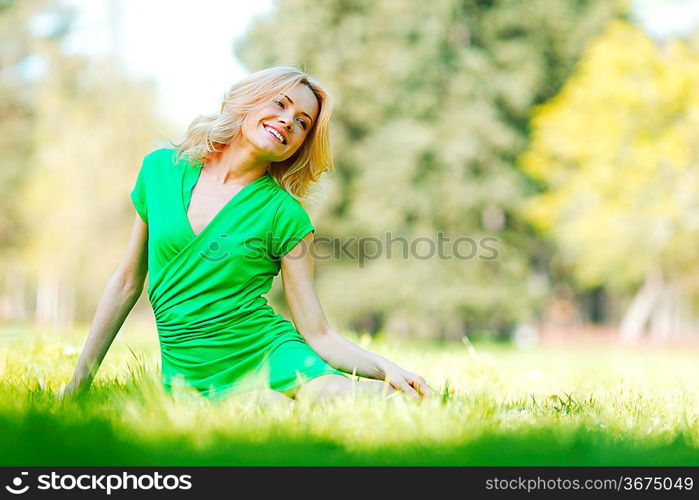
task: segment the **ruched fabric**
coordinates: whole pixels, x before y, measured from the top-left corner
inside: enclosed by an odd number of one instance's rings
[[[148,226],[148,297],[155,316],[161,353],[162,385],[170,393],[175,386],[193,387],[204,396],[217,399],[237,391],[263,387],[284,391],[315,377],[326,374],[345,375],[324,362],[310,347],[291,322],[273,310],[264,296],[270,290],[273,278],[279,274],[281,258],[314,228],[307,213],[300,203],[277,184],[268,173],[242,188],[196,236],[186,214],[202,165],[200,161],[175,160],[175,149],[164,148],[145,155],[131,197],[135,209]]]

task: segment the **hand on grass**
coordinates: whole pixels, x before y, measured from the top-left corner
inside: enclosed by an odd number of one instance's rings
[[[414,399],[425,399],[431,397],[431,392],[425,380],[420,376],[403,369],[392,363],[388,363],[383,369],[383,373],[384,381],[388,383],[394,388],[402,391]]]
[[[61,383],[61,384],[56,394],[56,400],[62,400],[73,399],[77,397],[83,391],[71,382],[70,384]]]

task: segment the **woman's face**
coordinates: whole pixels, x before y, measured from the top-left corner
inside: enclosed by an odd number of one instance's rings
[[[302,144],[311,128],[315,124],[319,111],[319,103],[313,92],[304,84],[298,84],[284,95],[272,99],[266,102],[262,102],[245,117],[242,127],[242,136],[257,149],[261,158],[266,161],[277,162],[284,161],[293,155]]]

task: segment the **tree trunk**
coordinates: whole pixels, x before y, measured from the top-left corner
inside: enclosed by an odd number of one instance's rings
[[[623,340],[633,342],[639,340],[643,334],[646,326],[657,304],[661,298],[664,285],[662,274],[659,270],[655,269],[648,272],[643,285],[636,294],[624,317],[621,322],[619,329],[620,335]]]
[[[692,322],[691,314],[687,302],[687,298],[679,284],[665,279],[659,269],[648,272],[645,283],[637,293],[627,311],[620,325],[620,335],[625,341],[638,341],[647,330],[650,338],[656,341],[666,341],[680,336],[690,330]]]
[[[680,285],[673,282],[668,282],[665,286],[660,299],[653,313],[650,324],[650,335],[654,340],[665,341],[675,338],[678,338],[690,331],[692,325],[691,314],[686,295]]]

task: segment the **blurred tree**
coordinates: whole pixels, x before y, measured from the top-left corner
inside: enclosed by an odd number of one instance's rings
[[[11,44],[21,45],[26,26],[42,27],[35,35],[38,41],[27,48],[27,56],[40,63],[41,71],[28,74],[30,85],[22,89],[21,103],[31,122],[23,125],[3,123],[23,140],[9,146],[9,171],[21,172],[22,181],[7,189],[15,205],[17,225],[22,231],[3,241],[2,250],[7,265],[3,295],[10,296],[15,281],[26,283],[27,295],[34,297],[24,309],[28,312],[32,308],[37,322],[49,325],[69,326],[76,320],[89,319],[111,272],[115,269],[125,248],[129,229],[136,215],[128,198],[143,155],[148,152],[159,127],[154,110],[154,88],[151,82],[141,82],[127,76],[113,54],[92,58],[68,54],[63,47],[64,34],[70,31],[71,15],[53,2],[33,2],[14,2],[2,11],[0,19],[12,19],[14,32],[6,36]],[[3,70],[19,79],[23,77],[20,68],[10,66]],[[12,311],[4,311],[7,319],[30,319]],[[2,100],[3,110],[12,105],[12,98],[6,94]],[[4,300],[16,305],[18,300]]]
[[[70,11],[60,7],[50,0],[17,1],[8,0],[0,2],[0,146],[3,152],[0,162],[0,273],[0,318],[24,318],[28,313],[27,297],[30,292],[24,269],[17,262],[16,256],[21,252],[20,248],[28,233],[28,229],[22,225],[22,215],[25,204],[21,194],[21,188],[33,168],[32,155],[35,147],[34,132],[36,117],[34,102],[38,77],[44,68],[45,61],[40,55],[42,51],[60,43],[64,36],[71,17]],[[51,16],[53,22],[47,23]]]
[[[529,150],[521,157],[524,168],[549,188],[534,199],[526,210],[531,221],[551,235],[559,245],[562,259],[571,266],[579,282],[585,286],[604,284],[618,292],[637,290],[621,324],[621,334],[628,338],[637,338],[648,326],[655,336],[668,336],[687,328],[690,321],[687,298],[699,293],[696,250],[699,244],[699,56],[698,44],[678,40],[657,45],[639,29],[623,21],[615,21],[589,46],[576,71],[559,95],[537,110],[533,120],[533,138]]]
[[[116,71],[114,61],[85,60],[56,53],[51,58],[51,70],[44,78],[36,96],[36,151],[33,159],[34,165],[24,192],[24,219],[32,234],[22,244],[23,259],[37,285],[36,319],[41,322],[71,324],[76,316],[83,318],[92,312],[109,275],[116,267],[129,239],[127,230],[135,216],[129,201],[129,193],[143,155],[151,149],[152,138],[157,134],[157,122],[153,108],[155,94],[151,85],[137,83]]]
[[[236,46],[237,56],[252,70],[279,64],[298,64],[327,85],[337,101],[332,133],[337,171],[332,173],[329,194],[315,216],[319,233],[340,238],[373,237],[384,242],[387,231],[413,242],[422,235],[436,241],[438,231],[451,238],[446,255],[457,237],[496,237],[497,259],[416,258],[400,259],[400,243],[392,247],[393,257],[369,260],[363,268],[351,259],[318,262],[318,291],[330,317],[348,326],[367,325],[372,329],[430,337],[456,337],[478,330],[507,332],[516,321],[529,320],[547,289],[545,271],[533,268],[543,247],[533,230],[517,214],[530,187],[514,161],[526,144],[530,105],[546,100],[559,90],[589,38],[597,34],[608,20],[619,13],[622,2],[563,0],[432,1],[406,0],[386,2],[334,0],[324,2],[280,0],[270,15],[259,19]],[[427,255],[430,249],[425,241],[414,248],[419,255]],[[458,249],[462,256],[471,250],[463,241]],[[491,252],[480,249],[477,254],[487,258]]]
[[[31,23],[43,13],[48,14],[50,10],[51,0],[24,1],[0,1],[0,146],[4,152],[0,160],[0,239],[3,249],[20,241],[23,235],[20,225],[21,204],[17,188],[31,169],[30,157],[34,144],[32,135],[35,115],[32,101],[35,92],[37,72],[41,71],[43,60],[36,52],[41,48],[59,43],[65,32],[65,23],[56,22],[52,30],[40,29],[40,23]],[[68,22],[69,12],[62,11],[57,19]]]

